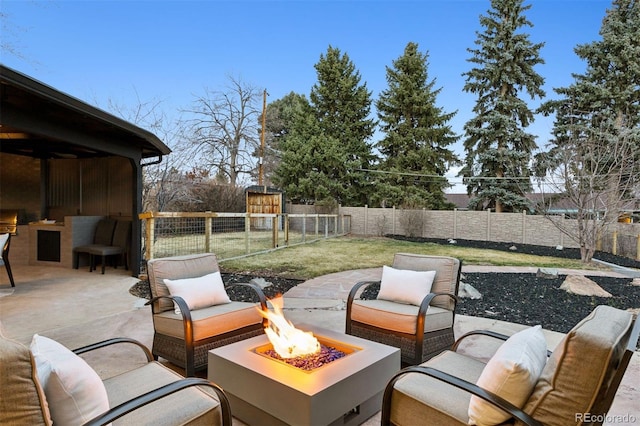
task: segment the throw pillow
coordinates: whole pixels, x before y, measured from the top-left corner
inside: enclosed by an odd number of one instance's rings
[[[30,348],[35,359],[38,378],[43,387],[53,423],[61,425],[80,425],[109,410],[109,403],[107,394],[104,384],[98,375],[84,360],[62,345],[55,341],[37,334],[33,336]]]
[[[381,300],[387,300],[402,303],[417,305],[419,306],[424,298],[429,294],[437,271],[418,271],[397,269],[384,265],[383,270],[379,293],[377,298]]]
[[[547,345],[541,326],[537,325],[516,333],[503,343],[486,365],[476,383],[480,387],[493,393],[505,399],[517,407],[522,408],[531,394],[546,363],[547,357]],[[498,425],[508,420],[511,416],[507,413],[497,408],[492,404],[476,396],[472,396],[469,407],[469,424],[481,426],[490,425]]]
[[[194,310],[231,302],[226,291],[219,271],[200,277],[174,280],[168,279],[163,280],[171,295],[181,297],[186,303],[190,310]],[[175,304],[175,313],[180,314],[179,308]]]

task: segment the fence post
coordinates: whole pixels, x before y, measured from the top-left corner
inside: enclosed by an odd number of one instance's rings
[[[522,211],[522,244],[526,244],[526,222],[527,216],[526,209]]]
[[[324,218],[324,238],[328,238],[328,227],[329,223],[328,216],[325,215]]]
[[[318,238],[319,234],[319,215],[317,214],[315,214],[315,238]]]
[[[305,213],[303,214],[302,223],[302,242],[306,242],[306,232],[307,214]]]
[[[487,224],[486,237],[486,241],[491,241],[491,210],[489,207],[487,210]]]
[[[284,214],[283,216],[282,214],[284,221],[284,245],[286,246],[290,245],[288,244],[289,240],[289,218],[288,214]]]
[[[637,237],[636,255],[636,260],[639,261],[640,261],[640,234],[638,234]]]
[[[208,215],[205,218],[205,252],[209,253],[210,251],[211,253],[211,245],[210,247],[211,242],[212,222],[212,217]],[[212,213],[209,211],[205,212],[208,213]]]
[[[612,253],[613,255],[617,255],[617,241],[618,231],[616,230],[614,230],[612,236]]]
[[[249,242],[250,238],[250,214],[248,213],[246,214],[245,215],[245,254],[249,254],[250,252],[250,246]]]
[[[364,209],[364,228],[363,233],[366,237],[368,234],[367,230],[368,220],[368,205],[365,204]]]
[[[455,239],[457,238],[457,213],[458,209],[454,207],[453,212],[453,233],[452,238]]]
[[[392,235],[396,235],[396,207],[395,204],[392,208]]]
[[[152,216],[146,219],[146,224],[147,246],[146,259],[148,260],[153,259],[154,247],[154,242],[155,234],[154,236],[155,224],[155,220]]]
[[[277,248],[278,246],[278,229],[277,216],[273,216],[272,219],[272,248]]]

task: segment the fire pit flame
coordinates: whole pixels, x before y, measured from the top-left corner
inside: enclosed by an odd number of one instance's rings
[[[273,311],[259,309],[260,314],[269,321],[269,325],[265,328],[265,332],[274,349],[279,356],[286,359],[318,353],[321,349],[320,343],[314,336],[312,332],[305,332],[294,327],[292,323],[285,318],[282,312],[284,301],[281,295],[270,300],[274,309]]]

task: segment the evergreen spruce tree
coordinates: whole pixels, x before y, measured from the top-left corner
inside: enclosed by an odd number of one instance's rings
[[[522,27],[533,27],[523,13],[532,6],[523,4],[523,0],[491,0],[491,9],[479,18],[485,32],[477,32],[476,49],[467,49],[473,55],[468,61],[477,65],[466,73],[465,91],[478,95],[474,110],[475,116],[465,124],[465,138],[466,163],[461,172],[471,198],[470,207],[478,209],[495,208],[495,212],[508,211],[519,211],[530,205],[524,195],[531,190],[529,165],[536,146],[534,135],[525,131],[533,120],[533,113],[521,96],[526,92],[531,99],[544,97],[546,93],[541,88],[545,80],[533,68],[545,62],[538,55],[544,43],[532,44],[527,34],[520,31]]]
[[[263,161],[265,184],[270,185],[274,184],[276,181],[281,182],[281,177],[276,176],[276,172],[282,160],[283,152],[281,146],[286,143],[286,139],[295,135],[294,130],[295,122],[298,117],[305,113],[310,114],[310,107],[307,98],[303,95],[291,92],[282,98],[269,103],[266,108],[265,127],[266,132],[265,137],[265,149]]]
[[[313,174],[321,176],[332,184],[324,188],[328,193],[328,197],[343,205],[360,206],[367,204],[372,187],[366,169],[370,169],[375,158],[370,141],[375,127],[375,121],[369,118],[371,105],[371,92],[367,90],[366,84],[360,84],[361,76],[346,53],[342,54],[339,49],[330,46],[325,54],[320,56],[320,60],[315,66],[318,78],[310,93],[311,106],[317,122],[319,132],[309,136],[314,142],[308,141],[313,146],[314,154],[312,158],[315,162],[304,166]]]
[[[636,153],[635,160],[640,161],[640,139],[638,135],[640,128],[640,3],[634,0],[613,0],[612,8],[607,11],[600,30],[601,40],[577,46],[574,50],[577,55],[587,63],[586,72],[582,74],[573,73],[574,83],[567,87],[553,89],[562,98],[545,103],[541,109],[546,114],[556,114],[550,150],[539,157],[541,174],[557,163],[560,152],[566,149],[573,150],[580,148],[581,141],[588,135],[597,134],[599,139],[614,145],[623,137],[636,145]]]
[[[450,165],[457,163],[456,155],[447,147],[456,141],[457,137],[447,123],[456,113],[445,113],[436,104],[436,97],[442,89],[434,89],[435,79],[428,81],[428,53],[420,54],[417,43],[409,42],[405,48],[404,54],[393,62],[393,67],[386,67],[387,89],[382,92],[376,104],[382,130],[386,136],[377,144],[382,157],[380,168],[384,173],[379,175],[379,181],[377,197],[379,205],[421,207],[432,209],[441,209],[450,207],[445,198],[444,189],[449,185],[444,176]]]

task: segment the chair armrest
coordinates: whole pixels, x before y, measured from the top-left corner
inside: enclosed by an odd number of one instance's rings
[[[394,386],[398,379],[407,374],[412,373],[420,373],[444,382],[468,392],[485,400],[508,413],[519,420],[530,426],[544,426],[539,422],[517,407],[499,396],[474,384],[454,376],[431,367],[421,366],[410,366],[395,374],[388,383],[385,389],[383,399],[381,424],[386,426],[391,425],[390,418],[390,414],[391,402]]]
[[[234,286],[246,286],[250,288],[255,292],[258,297],[260,305],[263,310],[268,310],[267,299],[265,295],[260,286],[254,283],[233,283],[231,284],[225,285],[225,289]]]
[[[118,337],[105,340],[75,349],[72,352],[78,355],[102,348],[112,345],[122,343],[128,343],[136,345],[141,348],[146,356],[148,362],[151,362],[153,359],[151,352],[146,346],[137,340],[125,337]]]
[[[455,311],[455,306],[459,300],[458,296],[451,293],[441,292],[435,293],[430,293],[425,296],[421,303],[418,315],[423,317],[429,306],[434,298],[440,296],[446,296],[452,299],[454,303],[454,307],[453,311]]]
[[[451,349],[452,351],[456,352],[461,342],[468,337],[478,335],[491,337],[499,340],[506,341],[510,336],[500,333],[495,332],[490,330],[474,330],[464,334],[457,339],[453,345]],[[552,351],[547,350],[547,357],[551,356]]]
[[[495,332],[490,330],[474,330],[464,334],[457,339],[451,349],[451,350],[455,352],[464,339],[468,338],[468,337],[480,335],[485,336],[492,337],[499,340],[506,341],[509,336],[504,334]]]
[[[352,305],[354,300],[356,299],[356,295],[360,290],[365,288],[370,285],[380,283],[380,281],[360,281],[355,284],[351,289],[348,296],[346,309],[345,324],[345,334],[351,334],[352,327],[351,320]]]
[[[352,287],[348,296],[347,303],[348,305],[352,304],[353,300],[355,300],[356,296],[356,295],[361,288],[365,288],[370,285],[374,284],[378,284],[382,281],[361,281],[359,282],[358,282]]]
[[[156,389],[134,398],[119,405],[102,414],[86,423],[85,426],[93,426],[104,425],[112,422],[132,411],[157,400],[186,388],[194,386],[208,386],[214,390],[221,405],[222,419],[223,426],[232,426],[232,419],[229,401],[223,390],[216,384],[207,380],[199,378],[185,378]]]
[[[157,296],[152,298],[144,304],[146,305],[151,305],[153,311],[153,303],[161,299],[168,299],[172,300],[176,304],[177,304],[179,308],[184,321],[192,322],[191,321],[190,309],[182,297],[178,296],[167,295]]]

